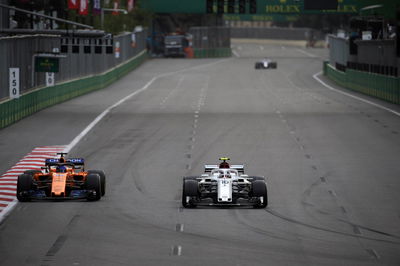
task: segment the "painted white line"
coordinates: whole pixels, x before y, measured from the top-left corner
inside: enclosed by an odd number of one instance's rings
[[[16,189],[15,187],[11,188],[2,188],[4,187],[0,188],[0,192],[9,193],[15,193]]]
[[[396,111],[381,105],[373,102],[351,94],[334,88],[327,84],[318,77],[322,72],[322,71],[319,72],[314,74],[313,77],[316,80],[324,86],[329,89],[336,92],[341,94],[352,98],[371,105],[389,112],[395,115],[400,117],[400,113]]]
[[[296,50],[308,56],[313,58],[317,57],[317,56],[307,52],[301,49],[297,48]]]
[[[229,60],[230,59],[224,59],[211,63],[205,64],[184,69],[172,72],[161,74],[154,77],[147,83],[143,87],[132,93],[123,98],[105,110],[92,121],[87,127],[66,146],[63,152],[69,153],[74,146],[81,141],[81,139],[105,117],[110,111],[123,103],[134,96],[148,89],[152,83],[158,79],[164,77],[176,74],[190,70],[201,68],[220,63],[221,62]]]
[[[35,169],[39,168],[45,164],[39,165],[23,164],[19,164],[16,166],[14,166],[10,169],[17,170],[15,169],[20,169],[35,168]]]
[[[8,203],[6,207],[0,212],[0,222],[6,217],[7,217],[11,210],[16,206],[17,202],[16,200],[13,201]]]
[[[10,184],[15,183],[16,184],[17,183],[17,179],[11,180],[4,180],[0,179],[0,185],[4,184],[7,183],[5,184]]]
[[[232,52],[235,56],[239,58],[240,56],[238,52],[234,50],[232,50]]]
[[[24,159],[33,158],[31,159],[36,158],[36,159],[39,158],[49,158],[49,156],[50,155],[28,155],[24,157]],[[55,154],[52,155],[53,157]],[[51,158],[51,154],[50,156]]]
[[[16,187],[16,185],[1,185],[1,189],[8,189],[6,188],[11,189],[15,189]]]

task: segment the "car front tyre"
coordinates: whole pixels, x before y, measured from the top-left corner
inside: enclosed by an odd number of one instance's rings
[[[252,196],[255,197],[259,198],[259,200],[254,206],[254,208],[264,208],[268,206],[268,200],[267,187],[265,181],[259,180],[257,180],[252,183]],[[262,202],[261,200],[262,198]]]
[[[29,195],[31,188],[32,190],[33,184],[32,175],[30,174],[23,174],[19,176],[18,175],[17,185],[17,189],[16,193],[17,195],[17,199],[21,202],[26,202],[31,200],[30,196]]]
[[[101,187],[101,183],[100,176],[97,174],[88,174],[86,181],[86,188],[88,191],[87,200],[90,201],[96,201],[100,200],[102,194]]]
[[[106,177],[104,171],[100,170],[89,170],[88,173],[91,174],[98,174],[100,176],[101,190],[101,196],[104,196],[106,191]]]
[[[196,197],[198,197],[198,183],[196,180],[190,179],[184,179],[183,183],[182,198],[182,206],[185,208],[192,208],[196,207],[196,204],[193,203],[192,200],[187,200]]]

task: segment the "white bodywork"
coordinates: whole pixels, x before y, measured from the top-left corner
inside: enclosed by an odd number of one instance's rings
[[[210,173],[203,174],[199,182],[199,186],[215,183],[217,184],[217,199],[216,199],[218,203],[233,203],[233,186],[240,184],[242,185],[249,185],[252,183],[247,180],[248,175],[240,174],[238,170],[243,169],[243,165],[234,165],[235,169],[231,168],[227,169],[221,168],[214,169],[210,171]],[[215,165],[206,165],[205,167],[206,171],[214,166]]]

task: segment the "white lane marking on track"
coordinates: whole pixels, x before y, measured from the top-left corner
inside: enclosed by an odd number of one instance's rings
[[[153,82],[160,78],[180,73],[190,70],[206,67],[212,65],[218,64],[218,63],[226,61],[231,59],[224,59],[214,62],[210,63],[192,67],[172,72],[161,74],[154,77],[147,83],[141,88],[123,98],[117,102],[106,109],[91,122],[88,126],[69,143],[64,150],[67,154],[76,144],[80,142],[83,137],[107,115],[110,111],[136,95],[148,89]]]
[[[396,111],[381,105],[373,102],[351,94],[334,88],[331,86],[327,84],[318,77],[321,73],[322,75],[322,71],[319,72],[314,74],[313,77],[316,80],[321,84],[327,88],[331,90],[341,94],[352,98],[358,100],[376,107],[392,113],[393,114],[397,115],[395,116],[400,116],[400,113]]]
[[[179,80],[175,88],[168,93],[168,95],[164,98],[160,104],[163,108],[166,107],[164,106],[167,100],[180,88],[183,81],[185,77],[184,74]]]
[[[179,244],[178,246],[173,246],[172,249],[172,255],[179,256],[181,256],[182,252],[182,248]]]
[[[313,58],[318,57],[316,55],[309,53],[301,49],[297,48],[296,50],[308,56]]]
[[[232,50],[232,52],[235,56],[239,58],[240,57],[239,53],[235,50]]]

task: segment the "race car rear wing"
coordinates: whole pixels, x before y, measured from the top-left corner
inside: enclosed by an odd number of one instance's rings
[[[82,158],[68,158],[70,159],[66,159],[64,163],[69,164],[75,165],[76,166],[80,166],[84,165],[84,159]],[[60,164],[60,160],[55,158],[48,158],[50,159],[45,159],[45,165],[48,166],[55,166]]]
[[[235,169],[236,170],[240,173],[244,174],[244,165],[242,164],[231,164],[230,167],[231,169]],[[214,164],[208,164],[204,166],[205,170],[205,173],[209,173],[214,169],[218,169],[219,167],[218,165]]]

